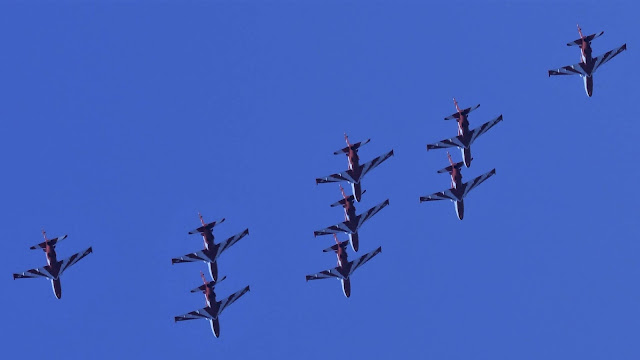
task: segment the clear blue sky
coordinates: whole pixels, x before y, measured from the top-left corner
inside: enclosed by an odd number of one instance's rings
[[[277,1],[111,2],[100,5],[79,1],[33,5],[8,0],[0,6],[0,98],[0,148],[3,165],[1,208],[4,261],[0,262],[1,358],[112,358],[116,357],[249,359],[265,356],[291,359],[364,358],[495,359],[638,359],[640,249],[638,225],[638,84],[637,3],[599,1],[565,3],[510,2],[429,4],[405,1]],[[304,275],[335,266],[335,255],[321,253],[332,237],[313,238],[312,231],[340,220],[343,212],[328,205],[341,197],[337,185],[314,185],[314,178],[346,169],[346,160],[331,153],[342,146],[344,130],[355,140],[373,139],[360,153],[364,162],[392,148],[397,155],[365,177],[362,211],[390,197],[390,204],[363,228],[359,247],[363,253],[382,245],[383,252],[353,275],[351,299],[345,299],[335,279],[305,283]],[[445,151],[426,151],[425,144],[456,134],[455,124],[441,120],[453,112],[452,96],[464,106],[483,104],[470,118],[472,128],[502,113],[505,120],[474,143],[474,164],[462,173],[467,180],[495,167],[498,173],[467,198],[465,220],[459,221],[450,202],[419,204],[418,197],[449,187],[449,178],[434,172],[447,164]],[[221,338],[215,340],[206,321],[173,323],[173,316],[204,306],[204,296],[187,292],[199,284],[204,264],[171,265],[170,258],[201,249],[202,239],[186,233],[198,225],[198,210],[208,219],[228,218],[216,231],[218,241],[249,227],[251,234],[220,257],[220,274],[229,276],[217,291],[220,298],[249,285],[252,290],[221,315]],[[70,235],[57,249],[61,259],[92,245],[95,252],[64,274],[62,300],[56,300],[47,280],[12,280],[11,274],[45,264],[45,255],[27,250],[40,240],[41,227],[51,235]],[[627,42],[629,49],[596,72],[594,98],[588,98],[578,77],[547,78],[547,70],[579,62],[579,50],[564,45],[578,37],[577,22],[587,34],[605,30],[605,35],[593,42],[594,56]]]

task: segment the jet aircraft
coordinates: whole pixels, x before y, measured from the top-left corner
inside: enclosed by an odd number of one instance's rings
[[[330,175],[326,177],[316,179],[316,184],[322,183],[337,182],[345,181],[350,183],[352,187],[352,192],[357,202],[360,202],[362,193],[361,186],[361,180],[368,172],[379,165],[387,159],[394,155],[393,150],[362,165],[360,165],[359,160],[358,151],[360,147],[368,143],[370,138],[363,142],[358,142],[354,144],[350,143],[346,132],[344,135],[347,147],[334,152],[334,155],[338,155],[344,153],[348,158],[348,170],[343,172]]]
[[[495,174],[495,169],[475,178],[468,182],[462,183],[461,169],[463,162],[454,163],[449,153],[447,152],[448,157],[451,165],[439,170],[438,173],[443,173],[448,172],[451,177],[451,188],[447,190],[435,193],[431,195],[420,197],[420,202],[442,200],[448,199],[454,202],[456,213],[459,219],[462,220],[464,215],[464,199],[468,194],[472,190],[491,176]]]
[[[215,337],[218,338],[220,334],[219,316],[223,311],[227,307],[250,290],[249,286],[231,295],[225,299],[217,302],[214,289],[217,284],[225,279],[227,276],[223,277],[218,281],[213,281],[207,282],[204,273],[200,272],[204,284],[191,290],[190,293],[201,292],[205,294],[206,305],[205,307],[174,318],[174,322],[197,319],[208,319],[210,322],[212,331]]]
[[[340,187],[343,197],[343,199],[331,204],[331,208],[342,204],[345,214],[345,221],[339,224],[333,225],[321,230],[314,231],[314,236],[323,235],[342,233],[347,233],[353,250],[357,252],[359,247],[359,239],[358,230],[364,223],[378,212],[389,204],[389,199],[371,208],[362,214],[356,216],[356,211],[354,203],[354,195],[346,196],[344,190],[341,185]]]
[[[576,64],[567,66],[554,70],[548,70],[549,77],[553,75],[579,75],[583,78],[585,90],[588,96],[591,97],[593,93],[593,75],[598,68],[626,49],[626,43],[619,47],[596,57],[592,57],[591,41],[603,35],[604,31],[597,34],[593,34],[584,36],[579,25],[577,26],[580,38],[571,42],[567,43],[567,46],[580,46],[581,52],[581,61]]]
[[[350,281],[350,277],[355,271],[357,269],[376,255],[381,252],[381,247],[379,247],[375,250],[362,256],[356,260],[352,261],[348,261],[346,249],[348,240],[341,242],[338,240],[336,235],[334,233],[334,237],[336,244],[328,248],[323,250],[323,252],[327,252],[334,251],[337,256],[337,267],[322,271],[318,273],[306,276],[306,281],[319,279],[336,278],[341,280],[344,295],[349,299],[351,292]]]
[[[221,254],[249,233],[248,229],[245,230],[231,237],[220,243],[216,244],[214,242],[214,236],[212,231],[215,226],[225,221],[226,218],[206,224],[203,219],[200,213],[199,214],[202,226],[194,230],[189,232],[189,234],[193,234],[200,233],[203,238],[204,244],[204,248],[203,250],[188,254],[181,257],[172,259],[172,264],[178,263],[202,261],[208,263],[210,274],[214,281],[217,281],[218,276],[217,259]]]
[[[460,148],[463,156],[465,166],[468,168],[472,160],[470,146],[478,137],[486,132],[504,118],[501,115],[494,119],[483,124],[479,127],[469,131],[468,113],[478,108],[481,104],[461,110],[455,98],[453,99],[457,112],[445,118],[445,120],[449,120],[456,119],[458,124],[458,136],[440,141],[436,143],[427,145],[427,150],[443,148],[456,147]]]
[[[25,272],[18,274],[13,273],[13,279],[24,278],[34,278],[41,277],[50,279],[52,284],[53,291],[57,299],[61,299],[61,286],[60,277],[64,271],[79,261],[92,252],[92,246],[82,252],[77,253],[64,260],[58,261],[55,249],[56,244],[64,239],[68,236],[66,235],[47,240],[46,233],[43,229],[42,232],[45,241],[29,248],[32,250],[41,249],[45,252],[47,259],[47,264],[43,267],[28,270]]]

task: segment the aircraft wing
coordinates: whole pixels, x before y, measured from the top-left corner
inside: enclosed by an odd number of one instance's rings
[[[215,259],[211,259],[203,250],[188,254],[187,254],[181,257],[172,259],[172,264],[178,263],[191,262],[196,262],[200,261],[209,262],[209,263],[215,261]]]
[[[248,228],[243,231],[225,240],[219,244],[218,245],[217,252],[215,256],[216,259],[226,250],[237,242],[244,237],[249,234],[249,232]]]
[[[222,313],[225,308],[229,306],[243,295],[248,292],[250,291],[250,287],[246,286],[245,288],[233,294],[221,301],[219,307],[218,312],[218,316]]]
[[[210,309],[205,307],[201,309],[189,312],[189,313],[174,317],[174,322],[181,321],[199,319],[207,319],[211,320],[216,319],[206,310]]]
[[[333,268],[331,269],[322,271],[315,274],[309,275],[306,276],[306,281],[320,279],[332,278],[345,279],[345,278],[338,270],[338,268]]]
[[[77,253],[66,259],[61,261],[60,268],[60,270],[58,276],[61,276],[65,270],[72,266],[92,252],[92,247],[89,247],[89,248],[82,252]]]
[[[360,180],[371,170],[376,167],[389,158],[394,155],[394,153],[392,149],[391,151],[372,160],[362,165],[361,166],[361,171]]]
[[[427,150],[445,148],[456,147],[465,148],[466,146],[463,140],[462,136],[459,135],[454,137],[440,141],[436,143],[430,144],[427,145]]]
[[[487,179],[495,174],[495,168],[490,171],[482,175],[481,175],[466,183],[465,184],[465,189],[463,194],[462,197],[463,198],[467,196],[469,192],[479,185]]]
[[[376,214],[382,209],[388,205],[389,205],[389,199],[388,199],[383,202],[371,208],[360,215],[358,217],[357,221],[356,230],[360,228],[364,223],[365,222]]]
[[[345,181],[351,183],[356,183],[357,181],[352,177],[351,172],[352,171],[348,170],[343,172],[330,175],[326,177],[320,178],[316,178],[316,184],[322,183],[339,182]]]
[[[13,274],[13,279],[26,278],[39,278],[39,277],[51,279],[55,279],[55,277],[51,274],[50,269],[50,268],[47,264],[46,266],[34,269],[31,269],[19,274]]]
[[[621,46],[615,49],[609,51],[601,55],[594,58],[594,66],[592,72],[592,73],[596,71],[599,67],[610,60],[614,57],[619,54],[623,51],[626,50],[626,43]]]
[[[549,70],[548,73],[549,77],[553,75],[574,75],[589,76],[589,74],[585,71],[583,67],[583,63],[578,63],[573,65],[565,66],[561,68],[553,70]]]
[[[449,200],[456,201],[459,199],[452,193],[451,189],[447,189],[447,190],[439,192],[437,192],[433,194],[428,196],[424,196],[420,197],[420,202],[432,201],[443,200]]]
[[[353,261],[351,267],[349,274],[350,275],[354,273],[357,268],[361,266],[375,256],[381,252],[381,247],[378,247],[377,249],[369,253],[368,253]]]
[[[502,114],[496,118],[487,122],[476,128],[470,131],[470,136],[469,145],[470,145],[481,135],[485,133],[491,128],[498,123],[503,120]]]
[[[323,235],[335,234],[344,233],[350,233],[352,232],[350,228],[349,229],[348,224],[347,222],[343,222],[338,224],[330,226],[324,229],[320,230],[314,231],[314,236]]]

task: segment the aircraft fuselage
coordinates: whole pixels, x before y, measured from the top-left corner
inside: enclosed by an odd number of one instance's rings
[[[214,236],[211,230],[205,231],[201,233],[204,243],[204,250],[209,254],[215,254],[217,251],[217,246],[219,245],[214,243]],[[210,275],[215,282],[218,278],[218,270],[216,260],[207,264],[209,269]]]
[[[460,170],[454,168],[451,173],[452,182],[452,186],[451,190],[454,195],[456,195],[457,199],[458,200],[454,201],[456,213],[459,219],[462,220],[464,216],[464,201],[462,197],[462,193],[464,190],[464,185],[462,182],[462,176]]]
[[[215,245],[214,240],[214,236],[211,230],[200,233],[202,234],[204,244],[204,248],[207,250],[211,250]]]
[[[346,252],[342,251],[339,251],[338,258],[338,271],[345,277],[341,279],[341,283],[344,295],[348,298],[350,297],[351,291],[349,275],[350,268],[351,270],[352,263],[348,261]]]
[[[44,250],[46,254],[47,259],[47,263],[51,274],[55,277],[51,281],[53,292],[57,299],[61,299],[61,284],[60,280],[58,276],[60,269],[60,264],[57,260],[57,255],[54,246],[51,246],[47,243]]]
[[[469,123],[466,115],[461,115],[458,121],[458,135],[463,138],[464,142],[468,143],[469,138],[470,136]],[[471,160],[471,155],[470,146],[461,148],[461,151],[464,163],[467,168],[471,167],[470,166]]]
[[[218,310],[219,304],[216,299],[215,293],[212,288],[206,287],[205,294],[206,302],[209,314],[217,314]],[[213,320],[212,318],[210,321],[211,328],[214,335],[217,339],[220,335],[220,327],[218,318],[215,315]]]
[[[585,91],[590,98],[593,93],[593,77],[592,70],[594,65],[594,61],[592,57],[592,50],[589,41],[583,41],[581,47],[581,60],[582,66],[586,73],[590,75],[587,76],[581,75],[583,78]]]
[[[348,158],[348,166],[352,176],[356,181],[355,183],[351,183],[352,188],[352,192],[357,202],[360,202],[362,193],[361,186],[359,181],[361,174],[361,167],[359,163],[359,158],[357,150],[350,149],[347,154]]]

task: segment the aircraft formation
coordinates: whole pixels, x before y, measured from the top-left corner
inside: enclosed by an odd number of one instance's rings
[[[495,168],[488,172],[475,178],[469,182],[463,183],[461,171],[463,164],[468,168],[472,160],[470,146],[478,137],[486,132],[498,123],[503,119],[502,115],[481,125],[473,130],[469,130],[468,114],[475,109],[479,108],[480,104],[472,107],[461,110],[455,98],[453,99],[457,112],[445,118],[445,120],[456,119],[458,123],[458,135],[454,137],[432,144],[427,144],[427,150],[454,147],[459,147],[462,153],[463,161],[454,163],[451,156],[447,151],[447,154],[450,165],[442,169],[437,171],[437,173],[449,173],[451,180],[451,188],[428,196],[424,196],[420,197],[420,202],[443,200],[451,200],[455,205],[455,210],[459,219],[462,220],[464,216],[464,199],[470,191],[495,174]]]
[[[212,281],[207,281],[203,272],[200,272],[203,284],[191,291],[191,293],[200,292],[205,294],[206,307],[178,316],[174,317],[174,322],[198,319],[204,319],[209,320],[213,334],[216,338],[220,336],[220,326],[218,317],[222,313],[224,309],[230,305],[251,289],[247,286],[222,300],[216,300],[215,287],[218,283],[227,277],[218,278],[218,268],[217,261],[221,254],[244,237],[249,234],[248,228],[237,234],[232,236],[217,244],[214,242],[213,227],[224,222],[226,218],[206,224],[201,214],[198,213],[202,226],[187,233],[190,234],[200,234],[204,242],[204,249],[177,258],[173,258],[171,262],[173,264],[191,262],[203,262],[207,264]]]
[[[346,154],[348,161],[348,170],[321,178],[316,178],[316,184],[334,182],[349,182],[352,186],[353,193],[347,196],[342,186],[338,185],[343,198],[330,205],[332,207],[343,206],[345,221],[327,227],[323,229],[314,231],[314,236],[334,234],[335,244],[322,252],[335,252],[337,259],[337,267],[306,276],[306,281],[319,279],[334,278],[341,280],[343,292],[346,297],[350,297],[351,293],[350,277],[357,268],[361,266],[382,251],[381,246],[353,261],[349,261],[347,255],[347,246],[349,242],[355,253],[359,251],[359,236],[358,231],[365,222],[390,204],[388,199],[359,215],[356,214],[355,202],[361,203],[362,196],[366,191],[362,191],[361,181],[367,173],[395,154],[392,150],[360,166],[358,152],[361,146],[367,144],[370,140],[351,144],[345,132],[344,136],[347,146],[341,150],[335,151],[333,155]],[[336,236],[341,233],[346,233],[350,239],[340,242]]]
[[[361,165],[359,155],[360,148],[369,143],[370,139],[352,144],[345,132],[344,138],[347,146],[334,152],[334,155],[345,154],[349,163],[347,170],[316,179],[316,184],[348,182],[351,186],[352,194],[348,195],[339,183],[342,199],[332,203],[330,207],[342,206],[345,221],[314,231],[314,237],[331,234],[335,243],[321,251],[334,253],[337,257],[337,266],[307,276],[305,281],[330,278],[335,278],[341,281],[343,293],[348,299],[351,295],[351,277],[355,271],[382,251],[381,246],[349,262],[347,251],[349,244],[354,252],[358,252],[360,245],[359,231],[365,222],[389,205],[388,198],[360,214],[356,212],[355,203],[360,204],[366,191],[362,189],[362,180],[366,174],[394,155],[393,149]],[[496,173],[495,168],[467,182],[462,182],[462,169],[470,167],[472,161],[471,146],[478,138],[504,119],[501,114],[470,131],[469,114],[479,108],[480,104],[462,110],[454,97],[455,112],[444,120],[456,120],[459,135],[426,145],[427,150],[458,147],[463,161],[455,162],[448,151],[447,155],[449,164],[436,173],[449,173],[451,180],[451,188],[420,197],[420,203],[448,199],[454,203],[457,216],[461,221],[464,217],[464,200],[471,191]],[[206,262],[212,280],[208,281],[201,270],[202,285],[192,289],[191,293],[204,293],[206,307],[174,317],[174,322],[197,319],[208,319],[215,338],[220,336],[219,316],[228,306],[250,291],[249,285],[219,301],[215,292],[217,284],[227,278],[218,276],[218,260],[222,253],[249,234],[248,228],[219,243],[214,243],[213,228],[224,222],[225,218],[207,224],[199,213],[201,226],[187,233],[201,235],[204,242],[204,249],[172,259],[171,263]],[[62,292],[60,276],[69,268],[93,252],[92,246],[63,260],[57,260],[56,246],[68,235],[48,239],[43,229],[44,241],[29,248],[33,250],[42,249],[46,255],[48,265],[13,274],[13,279],[28,278],[46,278],[50,280],[56,298],[61,300]],[[579,63],[548,71],[548,75],[579,75],[583,78],[585,90],[590,98],[593,94],[593,75],[598,68],[626,49],[626,43],[599,56],[592,57],[591,42],[605,32],[584,36],[578,24],[579,39],[569,42],[566,46],[580,46],[581,59]],[[338,235],[343,233],[348,236],[348,240],[339,240]]]

